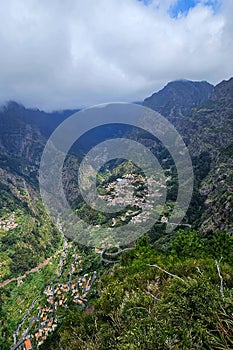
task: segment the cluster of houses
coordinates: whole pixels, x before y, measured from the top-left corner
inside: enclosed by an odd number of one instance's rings
[[[49,308],[44,308],[41,315],[43,321],[40,325],[39,329],[35,334],[31,336],[31,338],[36,340],[37,344],[38,347],[42,345],[45,340],[47,339],[48,335],[56,329],[57,325],[58,322],[56,318],[48,318],[47,313]]]
[[[134,207],[137,211],[129,210],[124,214],[119,217],[112,219],[112,228],[116,225],[119,220],[123,222],[130,218],[132,223],[136,224],[137,223],[146,222],[148,219],[151,212],[154,208],[154,201],[156,197],[162,197],[161,189],[166,187],[162,180],[157,181],[151,176],[146,180],[142,175],[134,174],[126,174],[121,178],[119,178],[112,182],[106,185],[105,189],[108,193],[99,197],[106,201],[109,206],[123,205],[125,206],[129,205]],[[156,190],[149,194],[145,185],[146,185],[151,186]],[[163,216],[162,222],[166,222]]]
[[[24,341],[24,350],[29,350],[33,349],[32,343],[36,343],[38,349],[42,345],[47,338],[49,334],[55,330],[58,324],[58,321],[56,317],[56,312],[59,307],[68,307],[67,302],[72,301],[80,306],[85,307],[85,303],[87,302],[87,296],[91,289],[96,278],[96,271],[91,275],[86,274],[79,278],[73,278],[73,274],[76,270],[77,266],[81,264],[82,260],[81,257],[74,253],[72,257],[76,260],[70,265],[69,281],[66,283],[49,286],[45,289],[44,293],[47,297],[47,301],[46,305],[42,308],[38,307],[38,316],[33,318],[38,324],[37,330],[32,334],[27,336],[27,337]]]
[[[54,317],[57,306],[54,301],[53,297],[52,296],[52,300],[48,301],[49,298],[47,299],[48,303],[44,308],[38,308],[39,312],[38,319],[38,329],[36,333],[31,336],[36,342],[38,347],[42,345],[47,338],[49,334],[55,330],[57,326],[57,319]]]
[[[9,231],[16,228],[18,225],[15,221],[15,215],[13,212],[13,215],[12,213],[8,219],[4,219],[0,218],[0,230],[5,231]]]

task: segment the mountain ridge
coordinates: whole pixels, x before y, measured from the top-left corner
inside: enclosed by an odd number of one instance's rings
[[[173,120],[178,117],[182,117],[187,114],[191,113],[192,109],[198,107],[202,104],[209,99],[214,88],[214,86],[209,83],[205,81],[195,82],[197,81],[183,80],[176,80],[168,83],[164,88],[145,99],[143,105],[157,111],[166,117],[170,120]]]
[[[175,109],[175,115],[172,107],[174,96],[173,97],[174,90],[167,93],[167,86],[162,90],[162,94],[166,93],[167,103],[163,105],[156,103],[159,101],[161,92],[156,93],[144,101],[145,105],[159,112],[170,120],[177,129],[187,144],[191,157],[197,161],[205,154],[209,155],[210,159],[210,169],[208,173],[198,186],[199,196],[203,196],[204,203],[203,212],[200,218],[201,229],[205,232],[223,231],[226,230],[233,233],[233,225],[232,221],[233,211],[233,190],[232,192],[233,166],[232,160],[233,150],[233,77],[219,83],[208,92],[203,103],[192,108],[188,102],[188,112],[182,115],[182,112],[177,119],[177,112],[179,115],[180,102],[179,97]],[[181,91],[178,88],[177,94]]]

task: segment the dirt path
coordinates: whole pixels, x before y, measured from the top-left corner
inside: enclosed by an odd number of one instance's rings
[[[14,281],[15,281],[19,282],[25,278],[30,274],[33,273],[38,272],[38,270],[44,267],[49,264],[51,260],[57,256],[58,254],[62,253],[63,250],[59,250],[52,256],[39,264],[38,266],[31,269],[25,272],[24,275],[17,277],[6,280],[0,283],[0,288],[2,288],[9,284],[10,283]]]

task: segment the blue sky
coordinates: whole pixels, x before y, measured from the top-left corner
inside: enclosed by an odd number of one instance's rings
[[[176,17],[180,14],[184,14],[184,15],[188,13],[189,9],[194,8],[197,4],[201,2],[208,6],[210,6],[213,8],[214,12],[217,12],[219,9],[221,4],[221,0],[177,0],[176,4],[170,8],[170,11],[171,17]],[[149,5],[152,1],[153,0],[138,0],[144,3],[145,5]]]
[[[189,9],[195,7],[201,1],[195,0],[178,0],[176,5],[172,7],[171,12],[171,14],[175,17],[180,13],[184,14],[188,13]],[[211,6],[214,10],[215,11],[217,11],[218,10],[220,5],[220,1],[216,0],[211,0],[209,1],[205,1],[205,5]]]

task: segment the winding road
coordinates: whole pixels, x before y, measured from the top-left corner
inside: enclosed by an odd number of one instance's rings
[[[42,268],[49,264],[51,260],[57,256],[59,254],[63,252],[63,250],[59,250],[52,256],[39,264],[38,266],[31,269],[25,272],[24,275],[17,277],[6,280],[0,283],[0,288],[2,288],[9,284],[10,283],[14,281],[17,281],[18,283],[29,275],[29,274],[37,272]]]

